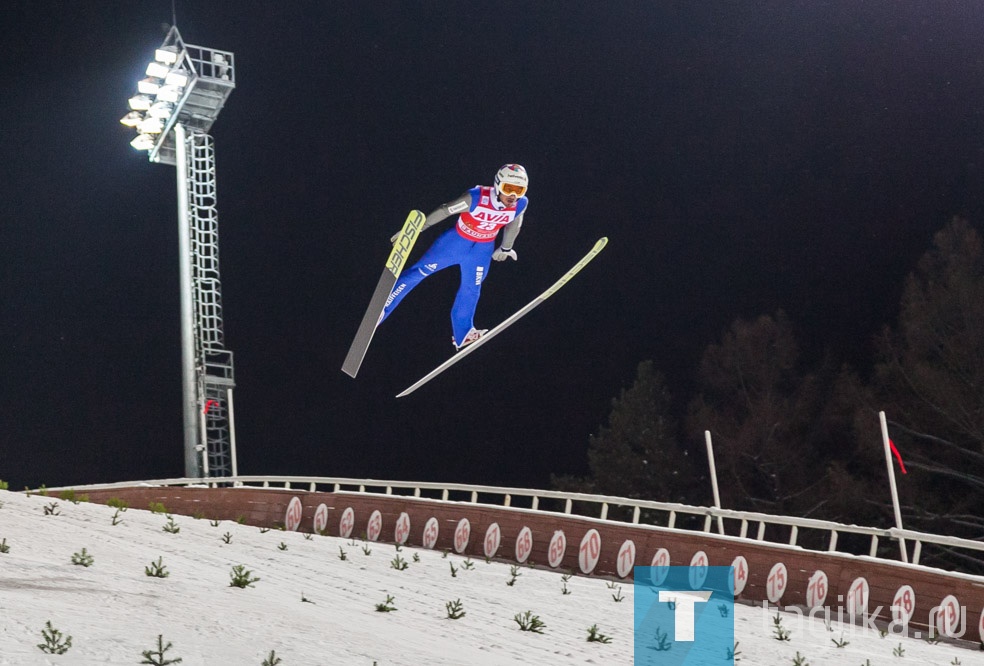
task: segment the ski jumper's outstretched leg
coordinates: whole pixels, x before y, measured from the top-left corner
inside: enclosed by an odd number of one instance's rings
[[[494,249],[494,243],[473,243],[463,258],[459,261],[461,276],[461,281],[451,311],[451,317],[454,340],[456,346],[460,346],[468,333],[474,326],[474,316],[480,296],[482,284],[488,274]]]
[[[385,320],[396,308],[406,295],[424,279],[432,274],[457,262],[455,248],[459,237],[453,228],[440,235],[417,262],[412,266],[401,273],[399,280],[387,300],[379,323]]]

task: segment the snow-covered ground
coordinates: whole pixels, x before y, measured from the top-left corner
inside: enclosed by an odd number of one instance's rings
[[[169,517],[134,508],[118,513],[114,508],[0,491],[0,551],[0,594],[0,666],[166,663],[180,657],[183,665],[340,665],[417,666],[434,664],[473,665],[632,664],[633,591],[630,583],[574,577],[565,582],[559,572],[520,567],[511,586],[513,567],[432,551],[286,532],[180,516]],[[740,666],[795,664],[850,666],[984,664],[982,653],[954,646],[891,636],[853,626],[782,614],[782,627],[790,633],[788,642],[774,638],[773,612],[741,605],[735,607],[735,634]],[[39,649],[47,623],[73,641],[65,654],[50,654]],[[544,623],[543,633],[523,632],[513,617],[530,611]],[[258,581],[246,588],[230,586],[234,567],[242,565]],[[158,653],[158,635],[173,646],[147,663],[143,652]],[[612,642],[587,642],[588,628],[594,626]],[[447,604],[459,600],[464,617],[450,620]],[[162,578],[146,575],[158,561],[170,575]],[[89,567],[71,563],[84,550],[93,560]],[[375,610],[391,596],[392,613]],[[408,565],[402,570],[392,566],[397,557]],[[178,532],[164,531],[168,523],[178,526]]]

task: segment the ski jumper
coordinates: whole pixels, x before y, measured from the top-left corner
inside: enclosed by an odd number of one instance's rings
[[[386,303],[380,323],[386,319],[413,288],[426,278],[438,271],[453,265],[459,265],[462,279],[450,312],[455,345],[460,345],[473,326],[474,315],[480,295],[482,285],[488,273],[497,235],[506,226],[503,245],[510,248],[522,224],[522,218],[528,204],[526,196],[519,198],[514,206],[508,208],[498,201],[491,187],[476,186],[454,201],[443,205],[428,216],[423,230],[456,213],[460,213],[455,225],[442,233],[415,264],[403,272]]]

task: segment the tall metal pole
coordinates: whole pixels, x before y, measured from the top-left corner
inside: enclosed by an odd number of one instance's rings
[[[705,430],[705,438],[713,495],[714,506],[719,509],[721,508],[716,468],[711,435],[710,430]],[[724,531],[723,518],[719,515],[717,518],[719,533],[723,535]]]
[[[191,247],[191,232],[189,216],[188,173],[186,138],[184,126],[177,122],[174,126],[177,182],[180,298],[181,354],[181,367],[185,472],[186,478],[201,478],[202,472],[199,453],[200,439],[198,419],[196,362],[194,331],[194,312]]]
[[[892,458],[890,441],[885,412],[880,410],[879,415],[883,444],[889,480],[896,525],[899,530],[903,529],[901,513],[893,463]],[[903,563],[908,563],[908,558],[905,540],[900,535],[899,540],[900,552]]]

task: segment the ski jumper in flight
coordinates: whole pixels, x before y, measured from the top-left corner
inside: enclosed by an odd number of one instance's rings
[[[421,231],[459,213],[455,224],[438,237],[416,264],[404,271],[387,300],[379,323],[385,320],[413,288],[426,278],[438,271],[453,265],[459,265],[461,280],[451,311],[451,317],[454,347],[459,349],[478,340],[488,329],[476,330],[473,321],[483,282],[487,276],[491,261],[518,260],[513,245],[520,231],[527,206],[528,175],[524,167],[516,164],[506,164],[497,171],[493,186],[476,186],[452,201],[442,205],[427,216]],[[495,249],[495,241],[499,231],[504,229],[499,247]],[[395,243],[398,234],[390,240]]]

